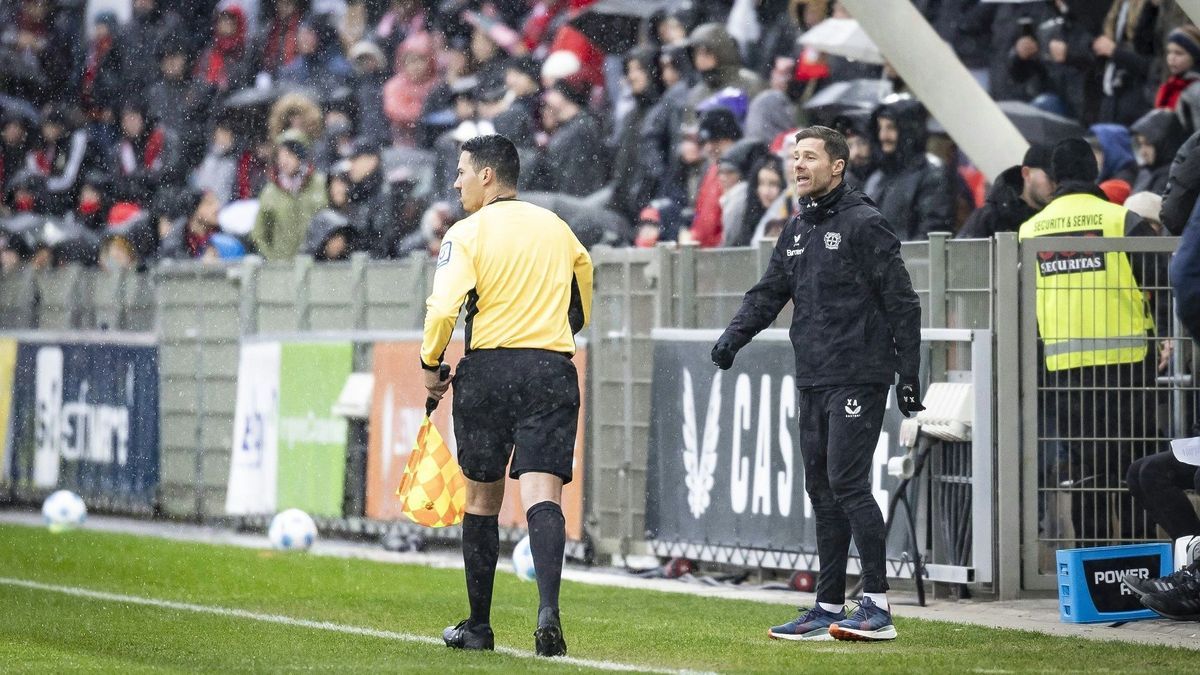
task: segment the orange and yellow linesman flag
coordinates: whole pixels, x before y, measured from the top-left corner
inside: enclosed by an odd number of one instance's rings
[[[411,453],[396,493],[402,502],[402,512],[414,522],[424,526],[437,528],[459,524],[464,517],[466,502],[466,483],[460,467],[438,430],[427,413],[419,430],[414,448]]]

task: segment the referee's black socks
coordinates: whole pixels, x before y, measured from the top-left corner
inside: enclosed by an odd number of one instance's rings
[[[471,613],[470,620],[471,625],[489,624],[495,572],[497,565],[499,550],[498,515],[484,516],[466,513],[462,523],[462,542],[467,590]]]
[[[559,505],[552,501],[542,501],[528,508],[526,515],[531,547],[540,599],[539,609],[551,608],[557,611],[565,543],[565,519]]]

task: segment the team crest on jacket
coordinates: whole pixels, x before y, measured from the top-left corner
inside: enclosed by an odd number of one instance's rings
[[[829,232],[824,235],[824,243],[827,249],[831,250],[835,250],[839,249],[841,238],[841,234],[837,232]]]

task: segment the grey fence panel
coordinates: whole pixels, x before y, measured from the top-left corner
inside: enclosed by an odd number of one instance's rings
[[[748,248],[700,250],[696,252],[694,280],[697,328],[725,328],[740,306],[743,294],[756,283],[761,275],[758,265],[758,249]]]
[[[262,265],[258,270],[258,277],[256,286],[257,324],[258,330],[262,332],[283,332],[307,329],[307,307],[304,299],[306,295],[304,287],[306,280],[305,269],[292,262],[270,262]]]
[[[342,330],[360,326],[361,288],[361,277],[355,273],[358,268],[349,262],[328,262],[314,265],[309,272],[307,281],[309,320],[309,328],[313,330]]]
[[[37,287],[34,271],[30,265],[18,270],[0,271],[0,329],[32,329],[37,327]]]
[[[49,272],[44,272],[36,275],[38,301],[38,328],[48,330],[91,329],[94,325],[94,313],[91,303],[93,292],[93,282],[97,271],[72,264]]]
[[[945,327],[936,325],[931,319],[931,303],[930,296],[931,288],[930,277],[929,244],[925,242],[908,242],[901,245],[901,255],[910,276],[914,289],[920,298],[922,311],[922,327],[926,328],[937,327]]]
[[[369,330],[409,330],[423,326],[424,304],[428,295],[434,266],[431,262],[417,256],[397,263],[371,262],[365,266],[365,328]]]
[[[123,271],[112,271],[98,270],[94,273],[91,299],[95,327],[102,330],[119,330],[123,323],[124,307],[124,289],[127,273]]]
[[[224,508],[224,496],[231,445],[240,334],[241,287],[238,277],[230,275],[228,269],[191,263],[163,267],[156,275],[160,313],[161,471],[160,506],[165,514],[196,519],[222,515]]]
[[[954,240],[946,243],[945,273],[945,285],[947,328],[979,329],[992,327],[993,302],[992,268],[993,240]],[[999,270],[1000,274],[1016,274],[1016,270]]]
[[[644,540],[645,489],[650,407],[649,402],[652,365],[651,332],[655,324],[658,278],[655,251],[598,247],[591,253],[596,272],[590,352],[590,412],[592,441],[588,453],[586,508],[588,530],[600,553],[628,552],[630,545]]]
[[[155,285],[150,274],[146,273],[126,275],[122,298],[123,310],[121,328],[125,330],[146,332],[156,330],[157,326],[157,321]]]

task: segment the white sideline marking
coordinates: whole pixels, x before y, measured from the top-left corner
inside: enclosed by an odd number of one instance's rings
[[[245,619],[276,624],[415,643],[443,646],[442,640],[426,636],[329,622],[300,619],[282,615],[259,613],[241,609],[202,605],[111,593],[83,588],[49,584],[14,578],[0,577],[0,584],[85,598]],[[555,657],[544,661],[548,663],[568,665],[607,671],[656,673],[670,675],[691,675],[698,671],[653,668],[615,662],[567,657]],[[498,645],[494,651],[513,657],[529,659],[544,659],[531,652]]]

